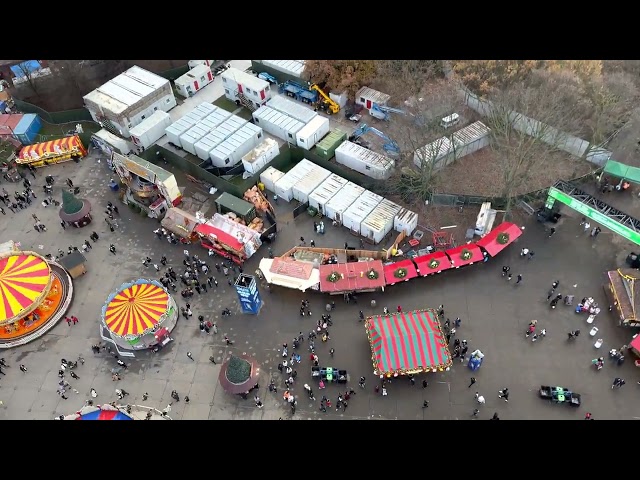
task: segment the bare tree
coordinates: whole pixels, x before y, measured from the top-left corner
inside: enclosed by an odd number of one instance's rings
[[[84,60],[57,60],[51,62],[54,73],[64,79],[65,83],[75,90],[80,95],[82,95],[82,85],[84,78],[84,67],[86,63]]]
[[[392,98],[400,98],[404,99],[414,96],[418,97],[425,87],[427,83],[444,77],[442,62],[437,60],[380,60],[376,62],[376,77],[374,83],[374,87],[392,96]]]
[[[390,191],[397,192],[413,201],[417,198],[421,200],[427,199],[432,191],[434,176],[442,168],[456,155],[452,147],[452,132],[448,132],[440,126],[442,118],[455,112],[461,112],[463,108],[463,99],[453,82],[440,80],[426,84],[404,103],[405,116],[395,116],[385,127],[389,135],[396,140],[402,152],[396,163],[396,172],[388,184]]]
[[[26,61],[19,64],[16,66],[24,78],[36,96],[40,97],[39,89],[38,78],[36,74],[37,70],[32,70],[29,68],[30,62]]]
[[[347,91],[352,98],[361,87],[369,84],[375,76],[375,61],[371,60],[307,60],[305,64],[305,69],[304,73],[306,78],[315,83],[324,83],[329,91],[342,92]]]

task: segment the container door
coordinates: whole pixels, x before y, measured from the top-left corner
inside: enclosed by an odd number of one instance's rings
[[[238,93],[241,94],[243,93],[243,88],[241,84],[238,84]]]
[[[194,81],[194,88],[197,92],[199,90],[199,86],[198,81]]]
[[[372,104],[371,100],[367,99],[366,102],[366,107],[367,109],[371,109],[372,105]]]
[[[213,79],[212,73],[210,70],[207,74],[207,77],[209,81],[212,81]]]
[[[264,100],[266,96],[265,93],[265,92],[263,89],[260,93],[260,96],[261,100]]]

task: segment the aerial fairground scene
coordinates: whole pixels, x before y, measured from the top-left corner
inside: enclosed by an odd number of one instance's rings
[[[640,282],[640,165],[640,61],[557,60],[1,60],[0,65],[0,420],[640,420],[640,405],[634,400],[640,377]]]

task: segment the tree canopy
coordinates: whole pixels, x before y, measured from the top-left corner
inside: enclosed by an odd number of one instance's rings
[[[328,91],[334,91],[340,93],[347,91],[350,97],[354,97],[355,93],[363,86],[367,86],[374,78],[376,73],[376,61],[372,60],[307,60],[305,66],[305,75],[312,83],[324,83]]]

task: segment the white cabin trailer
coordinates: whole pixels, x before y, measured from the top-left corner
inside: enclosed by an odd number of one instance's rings
[[[370,240],[375,244],[379,244],[384,239],[387,234],[393,230],[395,217],[401,209],[401,207],[388,199],[383,199],[378,206],[376,206],[360,225],[360,235]]]
[[[361,224],[367,217],[382,201],[384,198],[366,189],[363,193],[343,214],[342,224],[352,232],[356,234],[360,235],[360,228]]]
[[[455,146],[455,158],[458,159],[470,154],[488,145],[490,140],[489,136],[491,132],[490,128],[481,122],[477,121],[457,131],[453,135],[453,142]]]
[[[390,98],[390,95],[374,90],[368,87],[363,87],[356,93],[355,100],[355,104],[363,105],[366,109],[371,110],[374,104],[381,106],[386,106]]]
[[[214,111],[202,120],[203,124],[209,127],[209,133],[203,137],[194,145],[196,154],[201,160],[209,160],[209,152],[217,145],[211,137],[211,132],[226,120],[231,117],[231,113],[218,107],[217,110]]]
[[[266,132],[275,137],[292,144],[296,144],[296,133],[304,127],[304,123],[268,107],[264,106],[253,113],[254,123],[262,128]]]
[[[211,159],[210,154],[216,147],[225,141],[239,129],[249,122],[235,115],[230,115],[203,137],[195,144],[196,155],[203,160],[208,161]]]
[[[211,113],[218,110],[222,110],[221,108],[216,106],[209,102],[203,102],[198,105],[185,115],[187,117],[191,116],[195,116],[199,120],[203,119]]]
[[[264,105],[271,97],[272,93],[269,82],[258,78],[252,75],[235,68],[231,67],[221,74],[225,97],[239,105],[240,103],[239,94],[243,95],[258,108]]]
[[[193,69],[198,66],[201,65],[205,65],[209,67],[211,67],[215,62],[215,60],[190,60],[189,59],[188,64],[189,69]]]
[[[305,67],[305,60],[261,60],[262,64],[275,70],[286,74],[299,79],[303,79],[303,74]]]
[[[243,157],[263,141],[263,132],[261,128],[251,123],[246,123],[235,132],[226,140],[210,151],[210,159],[213,166],[220,168],[227,168],[232,167],[241,162]]]
[[[320,213],[324,215],[325,213],[325,206],[349,181],[335,174],[332,174],[323,182],[310,194],[308,199],[309,203],[309,206],[315,208]]]
[[[426,145],[418,149],[414,153],[414,164],[420,169],[430,168],[430,164],[433,164],[433,169],[436,170],[446,165],[446,159],[453,151],[453,145],[448,137],[441,137]]]
[[[171,125],[172,121],[170,115],[163,111],[159,110],[155,112],[148,118],[130,130],[131,139],[134,144],[142,149],[146,149],[157,142],[165,133],[166,128]]]
[[[278,144],[273,138],[264,138],[263,142],[258,145],[245,155],[242,157],[242,161],[245,171],[252,175],[258,173],[261,169],[272,161],[280,153]]]
[[[330,123],[328,118],[319,115],[315,117],[301,129],[296,134],[296,142],[299,147],[309,150],[312,148],[330,132]]]
[[[196,66],[175,80],[174,84],[178,93],[184,97],[188,98],[196,94],[200,90],[212,82],[214,77],[209,66],[203,64]]]
[[[197,154],[196,153],[195,148],[195,144],[211,131],[199,122],[183,134],[180,137],[180,144],[182,149],[193,155]]]
[[[403,207],[397,214],[394,220],[394,230],[400,233],[404,232],[409,237],[417,227],[418,219],[418,215],[415,213]]]
[[[318,116],[318,114],[310,108],[298,102],[291,100],[285,96],[281,95],[277,95],[267,102],[266,106],[297,120],[307,125],[312,120]]]
[[[365,189],[362,187],[352,182],[348,182],[344,187],[333,196],[325,205],[325,215],[332,220],[342,223],[342,217],[344,212],[364,193]]]
[[[388,179],[391,175],[395,165],[394,160],[390,158],[349,141],[344,141],[335,151],[336,162],[346,166],[358,172],[375,179],[382,180]]]
[[[306,176],[307,176],[312,169],[313,164],[304,158],[275,183],[275,193],[281,198],[289,203],[293,198],[293,187]]]
[[[271,192],[275,192],[275,183],[286,174],[272,166],[267,167],[260,175],[260,182],[264,185],[265,189]]]
[[[302,203],[307,203],[309,200],[309,195],[331,175],[330,171],[318,165],[314,165],[314,166],[308,175],[305,177],[293,187],[293,198]]]
[[[130,129],[139,124],[158,110],[167,112],[176,106],[176,100],[169,80],[137,66],[133,66],[83,97],[85,107],[96,122],[110,122],[122,137],[130,137]]]

